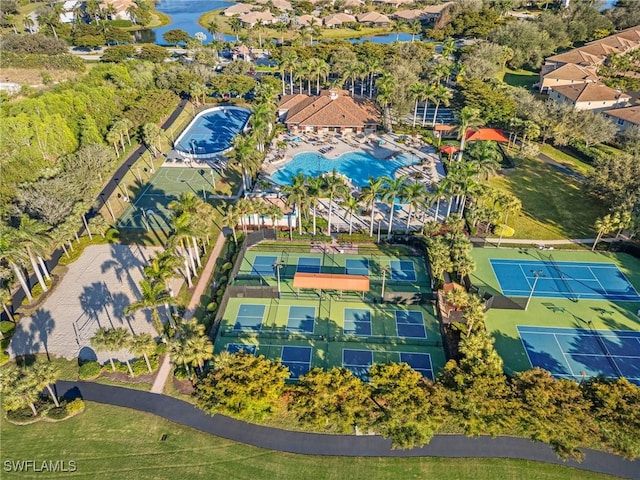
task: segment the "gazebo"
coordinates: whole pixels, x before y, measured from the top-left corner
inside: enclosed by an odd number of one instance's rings
[[[509,139],[503,134],[501,130],[490,128],[482,128],[474,131],[470,129],[466,131],[465,138],[466,142],[479,141],[493,141],[501,143],[509,143]]]

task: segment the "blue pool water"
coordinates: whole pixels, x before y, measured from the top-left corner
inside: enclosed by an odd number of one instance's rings
[[[227,149],[232,145],[233,139],[245,126],[250,116],[250,110],[236,107],[215,107],[199,113],[175,142],[175,149],[185,153],[197,156],[206,156],[221,152]]]
[[[279,185],[291,185],[291,178],[301,172],[306,176],[317,177],[324,173],[335,170],[349,178],[353,184],[359,187],[367,186],[369,177],[378,178],[382,176],[388,176],[393,177],[395,171],[401,167],[419,163],[418,159],[415,155],[407,154],[399,155],[393,159],[385,160],[380,160],[364,152],[348,152],[335,159],[327,158],[319,153],[299,153],[281,168],[272,174],[271,179]]]

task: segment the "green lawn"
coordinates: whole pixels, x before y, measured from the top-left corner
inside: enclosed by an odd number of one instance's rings
[[[33,475],[3,473],[2,479],[25,478],[103,478],[111,480],[135,480],[166,478],[195,479],[250,479],[271,478],[275,480],[297,479],[336,479],[371,480],[421,478],[437,478],[441,480],[489,479],[592,480],[616,478],[609,476],[590,473],[566,467],[519,460],[420,458],[355,458],[308,456],[280,453],[243,445],[177,425],[155,416],[122,408],[88,403],[85,413],[60,423],[39,422],[33,425],[17,427],[1,421],[2,446],[1,461],[32,459],[37,461],[50,460],[76,460],[77,472],[54,475],[37,474]],[[161,435],[168,434],[166,441],[160,441]]]
[[[509,85],[519,87],[523,87],[529,89],[531,89],[535,83],[539,82],[539,73],[525,70],[512,70],[507,68],[500,76],[501,80]]]
[[[592,166],[575,157],[555,148],[551,145],[547,144],[539,145],[539,149],[542,154],[546,155],[558,163],[564,165],[573,170],[577,173],[584,176],[588,174],[593,168]]]
[[[606,206],[589,196],[583,183],[571,177],[555,168],[536,159],[516,159],[516,168],[494,177],[489,181],[492,186],[510,192],[520,199],[523,207],[520,215],[511,217],[508,222],[515,230],[514,238],[531,239],[591,238],[595,236],[593,225],[597,218],[607,213]]]

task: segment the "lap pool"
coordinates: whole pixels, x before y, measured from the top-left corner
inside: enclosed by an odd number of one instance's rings
[[[325,173],[335,170],[349,178],[353,184],[359,187],[367,186],[369,177],[378,178],[382,176],[393,177],[394,173],[401,167],[419,163],[419,159],[415,155],[407,154],[401,154],[392,159],[381,160],[363,152],[347,152],[335,159],[330,159],[321,154],[308,152],[295,155],[292,160],[271,175],[272,181],[280,185],[291,185],[291,178],[301,172],[306,176],[317,177]]]
[[[196,158],[207,158],[223,152],[232,146],[233,138],[245,128],[251,113],[248,109],[232,106],[224,106],[220,107],[214,107],[203,111],[198,114],[176,140],[174,149]]]

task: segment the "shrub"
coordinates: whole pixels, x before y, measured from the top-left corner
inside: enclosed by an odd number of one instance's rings
[[[49,409],[46,413],[46,417],[57,420],[60,420],[65,418],[69,415],[65,406],[61,406],[59,407],[54,407]]]
[[[208,312],[214,312],[217,310],[218,306],[219,305],[215,302],[211,302],[207,305],[206,310]]]
[[[51,55],[33,53],[31,54],[15,53],[7,51],[3,51],[1,64],[3,68],[7,68],[11,67],[53,70],[66,70],[82,72],[86,69],[82,58],[66,53]],[[28,35],[21,35],[27,38]]]
[[[223,272],[225,272],[229,270],[233,267],[233,264],[231,262],[227,262],[223,264],[221,268]]]
[[[121,19],[117,19],[115,20],[111,20],[107,22],[110,26],[123,28],[130,27],[134,24],[129,20]]]
[[[84,401],[80,398],[77,398],[72,401],[66,404],[65,407],[66,412],[70,415],[83,411],[85,407],[85,405]]]
[[[184,365],[180,364],[175,367],[174,372],[174,377],[179,380],[186,380],[191,378]]]
[[[351,235],[344,233],[339,233],[337,237],[338,242],[342,242],[347,243],[351,242],[354,243],[373,243],[376,239],[375,234],[373,238],[369,236],[368,233],[355,233]]]
[[[7,419],[17,422],[22,422],[34,420],[35,418],[32,411],[29,407],[25,407],[17,410],[13,410],[7,411]]]
[[[228,280],[228,277],[226,275],[222,275],[219,279],[219,284],[222,285],[226,285]]]
[[[131,366],[135,376],[149,373],[146,362],[143,358],[138,358],[131,362]],[[149,357],[149,362],[151,366],[152,370],[156,370],[159,366],[158,357],[154,356]]]
[[[13,322],[9,321],[4,321],[0,322],[0,332],[6,337],[11,335],[16,326]]]
[[[98,362],[94,361],[91,361],[84,363],[80,366],[78,375],[80,379],[93,379],[99,376],[102,371],[102,366]]]
[[[514,235],[515,231],[513,228],[507,225],[502,224],[497,226],[494,229],[494,234],[500,236],[500,235],[504,237],[511,237]]]
[[[156,355],[163,355],[167,353],[167,344],[163,342],[161,342],[156,345]]]
[[[1,351],[0,354],[0,366],[1,366],[7,363],[10,359],[10,357],[8,353],[4,351]]]
[[[129,367],[128,369],[126,362],[114,361],[115,368],[116,372],[125,373],[129,374]],[[108,372],[113,372],[110,362],[103,367],[106,368]]]

